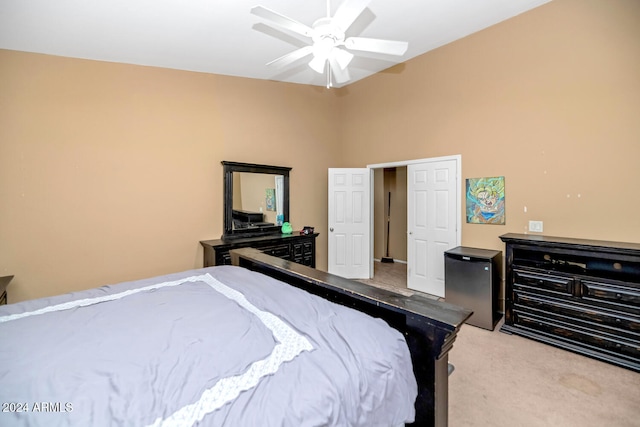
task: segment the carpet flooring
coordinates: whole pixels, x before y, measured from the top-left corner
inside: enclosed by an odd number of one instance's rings
[[[463,325],[449,355],[449,361],[455,368],[449,379],[449,427],[640,427],[640,373],[635,372],[525,338],[500,332],[501,321],[493,332],[470,325]],[[408,295],[415,292],[406,288],[406,264],[376,262],[374,266],[374,278],[363,282]]]
[[[531,340],[526,338],[499,332],[500,323],[494,332],[464,324],[449,354],[449,362],[456,367],[449,379],[449,426],[536,427],[556,426],[561,427],[640,427],[640,373],[635,372]]]

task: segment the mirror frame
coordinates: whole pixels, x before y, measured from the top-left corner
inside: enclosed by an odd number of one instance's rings
[[[223,239],[229,239],[245,237],[251,237],[272,234],[277,234],[281,233],[281,226],[264,227],[259,229],[255,228],[251,229],[233,229],[232,213],[233,207],[233,172],[243,172],[267,174],[279,175],[283,175],[283,222],[289,222],[289,203],[290,197],[289,188],[290,172],[292,168],[288,167],[264,165],[238,162],[222,161],[223,168],[224,200],[224,218]]]

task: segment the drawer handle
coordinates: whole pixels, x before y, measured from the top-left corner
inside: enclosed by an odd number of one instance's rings
[[[615,323],[619,324],[620,322],[621,324],[621,319],[620,318],[616,318],[615,321]]]
[[[623,296],[619,293],[616,293],[615,297],[618,299],[621,299],[622,297]]]

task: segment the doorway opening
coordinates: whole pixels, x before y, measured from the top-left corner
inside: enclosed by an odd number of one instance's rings
[[[460,224],[461,208],[461,155],[382,164],[369,165],[366,167],[372,170],[371,209],[373,217],[371,224],[371,254],[372,258],[370,279],[365,282],[407,294],[414,294],[416,288],[407,279],[427,263],[436,276],[441,275],[444,281],[444,257],[434,253],[429,261],[415,256],[415,252],[407,253],[411,247],[408,237],[412,232],[408,223],[408,206],[416,203],[408,201],[409,191],[408,181],[409,177],[408,166],[425,163],[435,164],[438,162],[455,161],[455,184],[455,202],[448,215],[454,223],[455,238],[449,237],[449,245],[461,245],[461,228]],[[418,265],[410,265],[418,260]]]
[[[384,286],[389,286],[395,290],[409,291],[407,287],[407,166],[393,166],[373,169],[373,219],[373,267],[373,276],[370,282]]]

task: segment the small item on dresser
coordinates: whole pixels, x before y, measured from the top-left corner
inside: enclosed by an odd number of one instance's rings
[[[293,230],[291,224],[288,222],[284,222],[281,229],[283,235],[284,234],[291,234]]]
[[[300,232],[301,235],[306,235],[313,234],[314,232],[314,227],[308,226],[304,226],[302,230]]]

